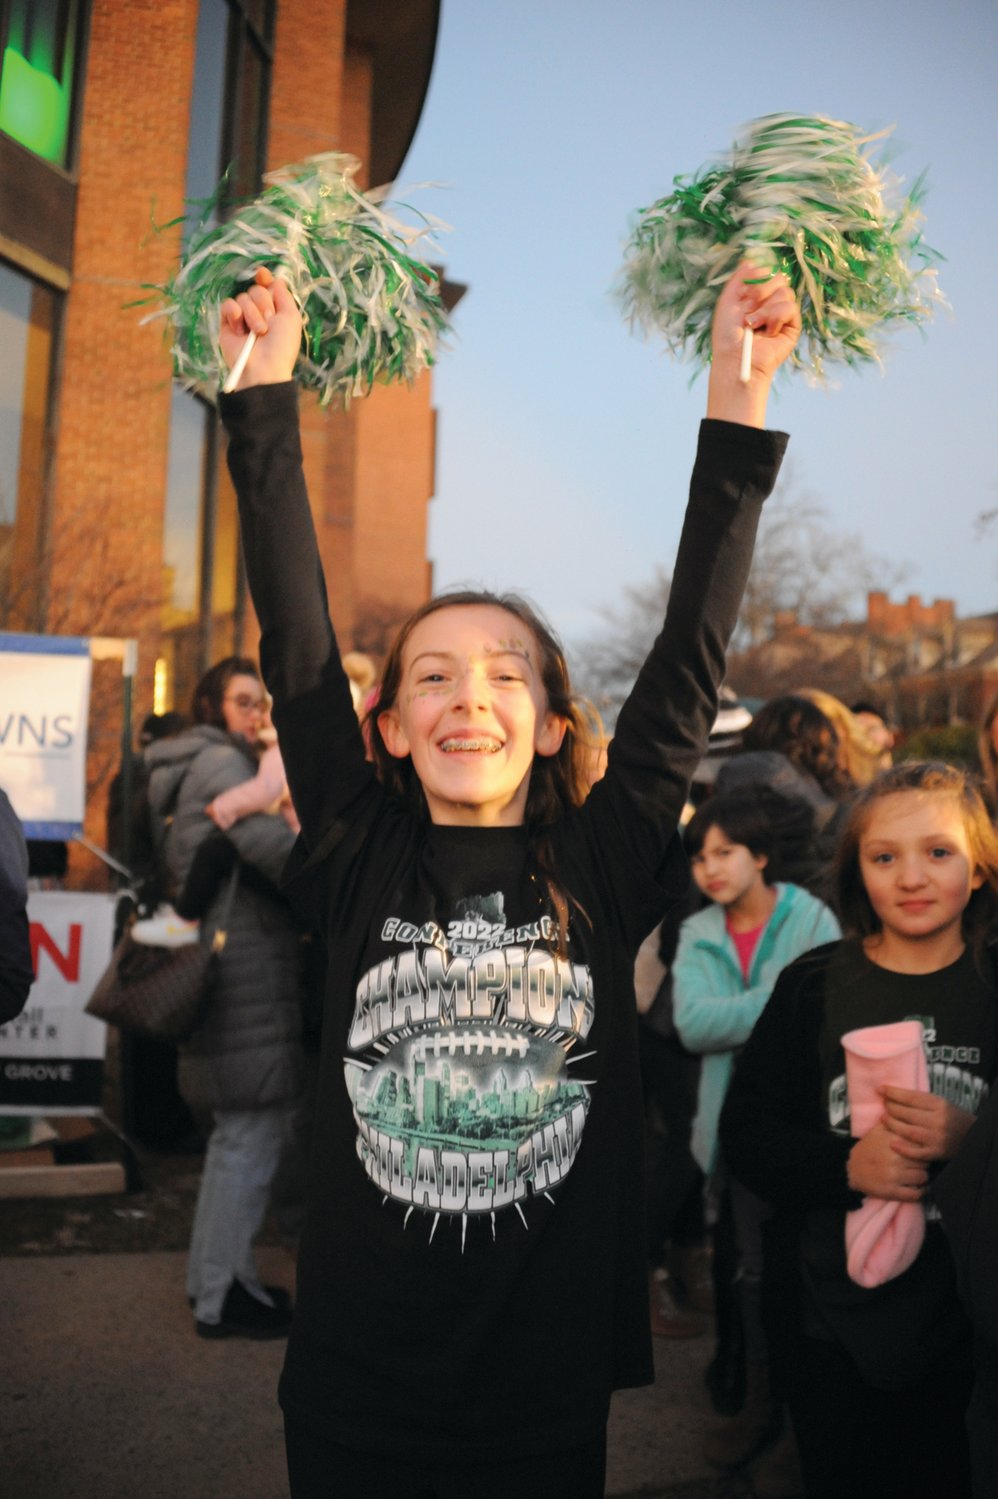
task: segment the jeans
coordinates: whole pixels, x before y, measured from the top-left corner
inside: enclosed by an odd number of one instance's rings
[[[226,1294],[235,1279],[265,1304],[271,1304],[258,1276],[252,1246],[267,1213],[270,1188],[287,1135],[291,1110],[287,1105],[251,1111],[215,1111],[214,1127],[208,1140],[189,1253],[186,1290],[194,1302],[196,1319],[209,1323],[219,1322]]]

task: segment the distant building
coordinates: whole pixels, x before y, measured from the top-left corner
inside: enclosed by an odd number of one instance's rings
[[[402,164],[421,113],[436,46],[439,0],[124,0],[8,0],[0,9],[0,326],[4,354],[0,385],[0,629],[139,639],[136,720],[152,709],[187,708],[194,683],[208,664],[235,649],[255,653],[259,636],[245,587],[222,434],[212,405],[173,387],[162,322],[142,326],[134,302],[171,275],[180,250],[180,229],[154,230],[180,217],[186,199],[207,198],[227,165],[234,197],[254,194],[263,171],[321,152],[346,149],[361,158],[361,186],[392,180]],[[326,415],[304,402],[306,469],[335,622],[346,644],[377,651],[388,628],[432,591],[426,520],[434,483],[435,417],[428,375],[412,389],[380,388],[346,413]],[[95,683],[88,833],[103,842],[102,784],[116,764],[120,731],[120,677]]]
[[[979,721],[989,700],[998,692],[998,612],[958,619],[953,600],[941,599],[927,605],[915,593],[902,602],[891,602],[884,591],[868,593],[866,621],[823,627],[802,626],[790,610],[777,616],[771,638],[731,659],[728,681],[741,694],[766,698],[805,687],[820,687],[847,702],[873,696],[900,727],[910,730],[926,725]]]

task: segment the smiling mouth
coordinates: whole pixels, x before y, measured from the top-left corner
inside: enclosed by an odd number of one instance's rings
[[[489,737],[462,737],[445,739],[440,742],[439,748],[445,753],[462,753],[493,754],[498,753],[502,746],[499,740]]]

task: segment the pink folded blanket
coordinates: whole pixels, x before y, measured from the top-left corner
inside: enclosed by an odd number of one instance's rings
[[[921,1022],[912,1020],[854,1030],[843,1036],[852,1135],[859,1139],[883,1119],[884,1105],[880,1090],[885,1084],[926,1092],[929,1088]],[[846,1214],[845,1239],[849,1278],[865,1288],[878,1286],[902,1273],[915,1260],[924,1239],[925,1221],[923,1205],[866,1197],[861,1207]]]

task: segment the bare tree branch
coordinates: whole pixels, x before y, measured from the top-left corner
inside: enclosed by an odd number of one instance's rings
[[[576,688],[591,700],[605,720],[612,721],[635,679],[653,638],[657,633],[666,610],[672,578],[659,566],[646,583],[627,586],[618,605],[604,605],[598,612],[605,624],[596,634],[572,652],[575,668]]]
[[[787,475],[763,510],[754,559],[732,648],[734,654],[771,638],[778,614],[792,613],[800,625],[826,627],[864,616],[866,594],[875,587],[889,592],[904,581],[908,567],[869,553],[860,534],[835,531],[824,506],[810,494],[792,495],[792,475]],[[632,685],[664,615],[671,581],[667,573],[659,567],[647,582],[627,587],[619,604],[602,607],[603,626],[573,650],[578,686],[611,722]]]

